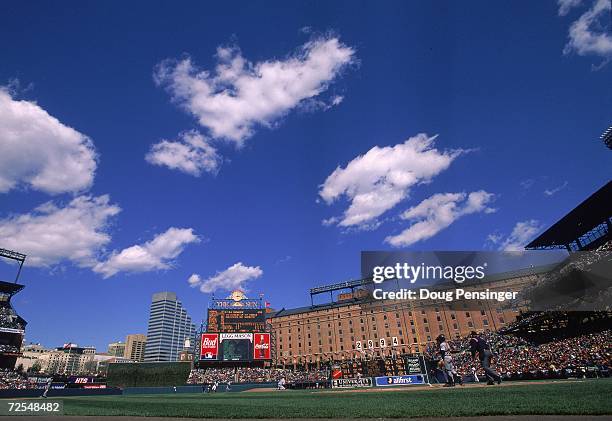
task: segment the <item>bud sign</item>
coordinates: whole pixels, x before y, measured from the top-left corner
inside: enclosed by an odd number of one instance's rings
[[[200,359],[205,360],[216,360],[218,356],[218,344],[219,346],[218,334],[210,334],[206,333],[202,334],[201,341],[201,354]]]

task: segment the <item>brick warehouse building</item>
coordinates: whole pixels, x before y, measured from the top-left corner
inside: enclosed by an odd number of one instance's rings
[[[496,301],[476,301],[469,304],[464,300],[457,300],[451,305],[444,301],[373,300],[365,290],[358,289],[350,293],[339,294],[336,302],[291,309],[283,309],[267,316],[272,336],[273,364],[280,366],[318,367],[323,362],[339,362],[352,359],[362,359],[364,355],[380,357],[423,351],[426,344],[432,342],[440,334],[453,338],[468,335],[471,331],[498,330],[514,321],[521,307],[510,308]],[[540,275],[551,270],[550,265],[497,275],[478,285],[479,289],[488,288],[492,291],[519,290],[528,284],[533,284]],[[475,287],[462,286],[466,291]],[[360,346],[365,352],[359,351]]]

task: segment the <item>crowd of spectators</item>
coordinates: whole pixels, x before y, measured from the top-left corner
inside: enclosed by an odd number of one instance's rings
[[[217,381],[223,383],[231,382],[234,383],[258,383],[277,382],[283,378],[288,383],[322,382],[328,380],[328,372],[324,370],[296,371],[288,369],[276,368],[254,368],[242,367],[240,368],[219,368],[197,369],[191,371],[188,381],[189,384],[208,384]]]
[[[610,376],[608,369],[612,364],[612,330],[607,330],[599,333],[589,334],[538,345],[518,337],[490,332],[482,333],[483,338],[490,344],[494,356],[493,361],[494,368],[507,380],[602,376]],[[204,370],[192,370],[187,383],[194,384],[210,384],[215,382],[252,383],[278,382],[283,377],[288,384],[323,382],[329,379],[329,372],[325,370],[297,371],[278,368],[211,368]],[[462,376],[468,377],[475,375],[483,379],[484,375],[478,360],[474,360],[469,351],[469,337],[448,341],[451,347],[455,367]],[[436,345],[432,343],[427,348],[426,356],[433,362],[438,358]]]
[[[531,302],[531,310],[558,311],[612,311],[612,305],[610,299],[612,295],[612,285],[602,275],[609,267],[612,256],[612,241],[608,241],[595,249],[571,253],[564,261],[551,271],[541,275],[536,283],[521,292],[521,296]],[[581,282],[575,282],[579,279],[589,279],[588,287]]]
[[[21,322],[21,319],[17,316],[15,312],[10,306],[5,303],[0,303],[0,327],[15,329],[23,329],[24,327]]]
[[[0,389],[27,389],[32,388],[35,386],[29,382],[26,376],[22,374],[12,370],[0,369]]]
[[[0,344],[0,352],[3,353],[10,352],[15,353],[20,351],[20,347],[12,345],[6,344]]]
[[[612,364],[612,330],[608,330],[598,333],[588,334],[572,338],[560,340],[539,345],[534,344],[517,337],[488,332],[482,335],[491,346],[494,355],[493,364],[497,371],[507,379],[554,378],[599,375],[609,375],[609,368]],[[475,371],[478,376],[484,375],[477,361],[473,360],[469,351],[469,338],[462,339],[449,342],[454,351],[453,362],[458,372],[463,375],[469,375]]]

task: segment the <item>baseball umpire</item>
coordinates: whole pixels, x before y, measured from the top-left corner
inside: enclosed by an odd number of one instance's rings
[[[477,354],[488,381],[487,385],[493,385],[495,381],[499,384],[501,383],[501,376],[494,370],[490,367],[492,355],[492,353],[489,345],[485,339],[474,331],[471,331],[470,346],[471,354],[473,359],[475,359]]]

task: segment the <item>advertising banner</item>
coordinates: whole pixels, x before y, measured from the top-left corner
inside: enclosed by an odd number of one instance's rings
[[[369,387],[373,387],[372,378],[368,377],[362,378],[356,378],[336,379],[332,379],[332,388],[352,388]]]
[[[253,338],[253,334],[251,333],[221,333],[220,336],[220,341],[222,342],[225,340],[248,340],[252,342]]]
[[[406,369],[407,374],[426,374],[426,367],[425,362],[423,356],[404,356]]]
[[[376,386],[384,387],[391,386],[396,386],[415,385],[426,384],[425,380],[423,375],[405,375],[401,376],[390,376],[376,377],[375,380]]]
[[[200,359],[205,360],[216,360],[218,357],[218,353],[219,339],[217,334],[203,333],[201,339],[201,352]]]
[[[271,359],[271,352],[270,333],[255,333],[254,349],[254,360],[267,360]]]

